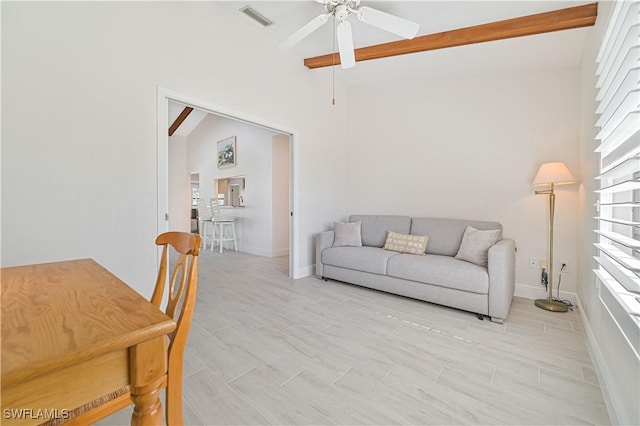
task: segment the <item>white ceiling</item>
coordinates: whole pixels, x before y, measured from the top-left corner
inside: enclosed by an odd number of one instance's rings
[[[368,82],[378,82],[421,75],[450,74],[467,74],[471,72],[492,72],[502,70],[572,67],[580,66],[584,46],[589,27],[519,38],[426,52],[357,63],[356,67],[346,70],[336,70],[342,80],[351,85]],[[417,22],[421,26],[418,35],[428,34],[591,3],[592,1],[372,1],[363,0],[362,4]],[[280,42],[316,16],[324,12],[324,6],[312,0],[284,1],[244,0],[221,2],[222,6],[239,15],[255,30],[259,31],[276,43]],[[333,44],[332,25],[331,21],[291,49],[300,59],[300,67],[304,58],[331,53]],[[349,18],[353,28],[354,44],[356,48],[397,40],[397,36],[363,23],[353,17]],[[270,27],[263,27],[237,10],[248,4],[274,22]]]
[[[590,28],[583,28],[425,52],[388,58],[360,62],[353,68],[344,70],[336,66],[336,78],[348,85],[385,82],[440,75],[472,75],[476,73],[486,73],[523,70],[578,67],[581,63],[584,45]],[[419,35],[428,34],[591,3],[593,1],[527,1],[523,0],[499,1],[450,0],[446,1],[372,1],[363,0],[362,4],[420,23]],[[221,6],[238,15],[252,31],[258,31],[278,44],[317,15],[324,13],[323,5],[311,0],[274,1],[262,0],[219,1]],[[300,67],[304,67],[303,58],[331,53],[333,43],[332,24],[330,22],[292,48],[292,52],[300,57]],[[349,17],[353,27],[354,44],[356,48],[397,40],[397,36],[363,23],[353,17]],[[186,136],[200,123],[207,113],[195,108],[173,135]],[[266,29],[238,10],[247,4],[276,23]],[[168,115],[170,125],[184,108],[182,104],[170,102]],[[308,70],[314,72],[327,72],[329,68]]]

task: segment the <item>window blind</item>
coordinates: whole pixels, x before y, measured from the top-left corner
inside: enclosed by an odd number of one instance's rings
[[[638,0],[616,1],[597,59],[597,77],[596,140],[598,144],[596,151],[600,156],[599,183],[597,191],[596,241],[597,254],[595,258],[597,266],[594,272],[599,283],[601,301],[605,305],[635,351],[640,354],[640,247],[640,14]]]

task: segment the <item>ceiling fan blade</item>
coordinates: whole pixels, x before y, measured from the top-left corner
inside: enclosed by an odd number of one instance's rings
[[[302,27],[291,35],[280,44],[280,48],[284,49],[288,49],[290,48],[308,36],[315,31],[320,27],[327,22],[330,15],[326,14],[321,14],[316,17]]]
[[[355,59],[353,42],[351,26],[349,22],[343,19],[337,26],[337,39],[339,50],[341,64],[342,68],[350,68],[356,65]]]
[[[417,34],[419,27],[417,23],[365,6],[358,9],[357,18],[361,21],[405,38],[408,39],[412,39]]]

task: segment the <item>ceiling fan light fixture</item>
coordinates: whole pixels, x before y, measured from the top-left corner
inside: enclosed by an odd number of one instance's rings
[[[349,16],[351,12],[348,9],[346,5],[338,5],[335,9],[334,15],[339,21],[343,21],[344,20]]]

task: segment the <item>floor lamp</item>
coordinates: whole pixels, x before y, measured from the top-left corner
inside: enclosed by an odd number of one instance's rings
[[[564,303],[554,301],[552,293],[553,287],[553,258],[554,236],[555,185],[572,184],[576,182],[566,165],[562,162],[550,162],[541,165],[533,181],[533,186],[548,186],[547,190],[536,190],[534,194],[541,195],[549,195],[549,258],[548,299],[535,299],[535,306],[549,311],[560,312],[567,312],[568,308]]]

